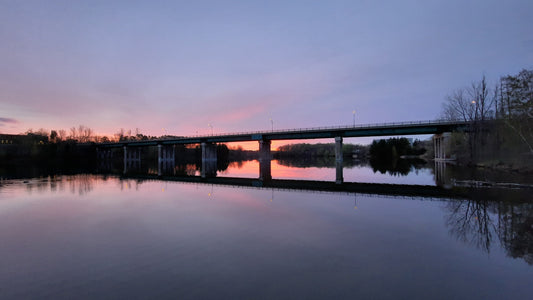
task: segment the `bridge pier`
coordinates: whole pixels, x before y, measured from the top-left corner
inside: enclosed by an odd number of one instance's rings
[[[263,181],[267,181],[272,179],[271,170],[271,141],[269,140],[260,140],[259,143],[259,162],[260,166],[259,175],[259,179]]]
[[[100,170],[111,170],[112,168],[112,154],[113,154],[111,149],[100,149],[98,146],[96,149],[98,172]]]
[[[335,137],[335,149],[336,169],[336,183],[339,184],[343,183],[343,150],[342,152],[343,144],[343,138],[339,136],[340,137]]]
[[[451,160],[454,159],[450,157],[449,150],[448,152],[450,142],[451,134],[449,133],[443,133],[441,134],[436,134],[433,136],[434,152],[434,160],[436,161],[440,161]]]
[[[161,176],[163,172],[167,171],[173,168],[175,164],[175,146],[164,146],[160,144],[159,146],[158,144],[158,175]]]
[[[123,147],[124,153],[124,168],[123,172],[125,173],[131,168],[140,168],[141,158],[141,149],[139,148],[130,148],[126,146]]]
[[[112,158],[112,150],[110,149],[101,149],[97,147],[96,149],[97,157],[98,160],[107,160]]]
[[[211,143],[201,142],[202,158],[202,166],[201,175],[203,178],[216,176],[217,164],[217,147],[216,143]]]

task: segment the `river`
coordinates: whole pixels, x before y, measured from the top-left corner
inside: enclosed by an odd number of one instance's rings
[[[409,167],[408,172],[380,171],[363,164],[345,167],[343,173],[344,183],[336,184],[335,168],[271,161],[272,181],[259,181],[259,161],[232,162],[214,178],[202,178],[200,170],[193,164],[176,167],[171,174],[163,176],[151,167],[133,174],[110,171],[70,172],[31,172],[30,176],[4,169],[0,181],[0,299],[7,299],[199,299],[530,299],[533,294],[533,203],[530,189],[452,188],[453,177],[438,183],[433,166]]]

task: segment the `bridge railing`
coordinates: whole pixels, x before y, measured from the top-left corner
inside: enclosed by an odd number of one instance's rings
[[[370,129],[375,128],[396,126],[401,127],[406,127],[418,125],[426,126],[429,125],[448,125],[465,124],[469,123],[461,120],[453,121],[445,121],[425,120],[423,121],[390,122],[383,123],[358,124],[354,126],[347,125],[329,126],[298,128],[271,130],[265,130],[224,133],[213,134],[197,135],[187,136],[183,138],[204,138],[220,136],[232,136],[243,135],[264,134],[268,134],[289,133],[307,131],[305,132],[327,130],[340,130],[347,129],[345,130],[368,128]]]

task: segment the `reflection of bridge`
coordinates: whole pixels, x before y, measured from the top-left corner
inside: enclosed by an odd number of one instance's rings
[[[419,122],[389,123],[343,127],[332,127],[252,132],[175,138],[140,141],[124,141],[113,143],[107,143],[97,144],[98,156],[102,158],[109,157],[111,148],[122,148],[124,157],[124,170],[129,164],[141,162],[139,147],[150,146],[158,146],[158,165],[173,164],[175,154],[173,145],[200,144],[202,151],[202,177],[209,177],[210,171],[215,165],[215,174],[217,156],[216,143],[258,141],[259,145],[260,171],[260,179],[271,180],[270,164],[271,152],[271,140],[290,140],[335,138],[335,152],[337,168],[336,177],[336,183],[343,183],[342,165],[343,161],[342,146],[343,138],[354,137],[389,136],[431,134],[436,134],[434,145],[437,160],[446,157],[446,143],[441,134],[454,131],[467,129],[469,123],[461,121],[421,121]]]
[[[420,185],[386,184],[376,183],[365,183],[347,182],[340,184],[334,182],[324,181],[302,180],[284,180],[274,179],[266,181],[250,178],[221,177],[203,178],[199,176],[168,176],[146,175],[129,175],[122,178],[141,180],[157,180],[220,185],[229,186],[291,190],[322,192],[329,192],[352,193],[393,196],[410,197],[439,198],[470,198],[466,189],[446,189],[438,186]]]

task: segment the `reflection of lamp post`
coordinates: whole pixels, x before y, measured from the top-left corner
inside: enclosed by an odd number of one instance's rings
[[[211,129],[211,135],[213,135],[213,128],[212,124],[209,123],[208,125]]]
[[[213,191],[214,189],[212,184],[211,186],[211,190],[208,194],[208,197],[212,197],[213,195]]]
[[[353,125],[355,128],[355,115],[356,111],[354,110],[352,111],[353,117]]]

